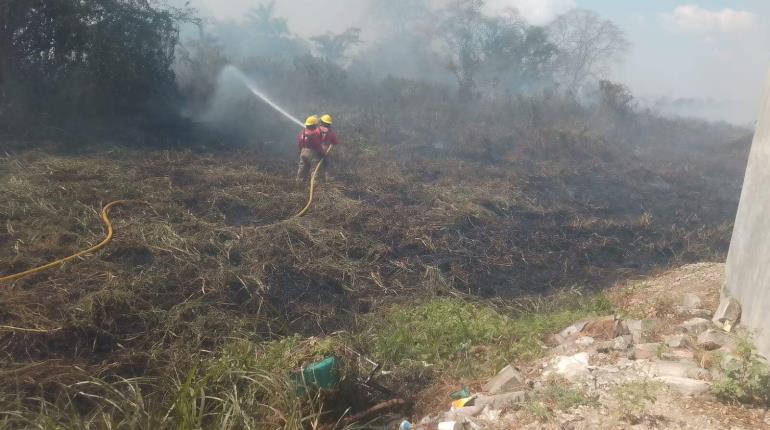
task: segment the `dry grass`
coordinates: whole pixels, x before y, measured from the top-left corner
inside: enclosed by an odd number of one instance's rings
[[[181,416],[178,396],[188,392],[202,358],[225,353],[235,339],[257,345],[290,335],[321,336],[348,330],[354,342],[373,318],[359,318],[396,305],[437,297],[460,296],[495,300],[496,309],[537,311],[537,301],[528,302],[521,297],[589,285],[600,286],[614,277],[681,260],[713,258],[725,249],[729,232],[723,201],[690,184],[665,203],[655,198],[660,191],[646,184],[657,174],[634,166],[620,154],[587,137],[554,132],[556,136],[533,136],[533,145],[517,147],[494,163],[428,156],[376,158],[376,152],[354,143],[339,161],[339,183],[322,189],[309,217],[280,223],[303,206],[306,191],[291,181],[292,161],[249,150],[200,153],[177,150],[86,149],[77,154],[51,149],[21,150],[0,160],[0,275],[22,270],[86,247],[102,235],[96,211],[112,199],[142,199],[151,205],[116,208],[112,215],[117,233],[114,243],[96,256],[2,287],[0,298],[0,376],[0,407],[9,426],[20,426],[32,416],[55,420],[88,421],[82,428],[140,428],[146,425],[196,428],[213,414],[230,417],[226,427],[245,428],[262,423],[305,419],[318,411],[306,404],[300,416],[287,416],[285,411],[296,409],[286,398],[245,417],[242,407],[266,403],[255,391],[246,405],[224,397],[242,394],[228,389],[212,403],[194,388]],[[273,391],[284,382],[270,371],[248,375],[256,386],[270,382]],[[232,365],[224,385],[244,377]],[[697,220],[681,216],[693,207],[699,207]]]

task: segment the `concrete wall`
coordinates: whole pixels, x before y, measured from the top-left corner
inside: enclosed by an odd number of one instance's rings
[[[765,356],[770,357],[770,76],[763,96],[760,113],[740,201],[727,263],[726,285],[723,293],[732,296],[740,302],[743,311],[741,315],[741,325],[748,327],[756,332],[757,347]]]

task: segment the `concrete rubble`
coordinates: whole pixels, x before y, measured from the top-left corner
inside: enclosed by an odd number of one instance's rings
[[[512,366],[510,364],[504,368],[493,378],[486,383],[483,388],[485,392],[492,394],[497,394],[505,392],[509,392],[524,388],[526,384],[524,378],[519,371]]]
[[[740,320],[742,310],[739,302],[735,299],[731,297],[724,297],[712,319],[715,324],[722,326],[727,323],[733,326]]]
[[[689,336],[681,334],[677,334],[673,335],[665,336],[664,340],[667,346],[671,348],[686,348],[690,346],[691,342]]]
[[[456,408],[436,417],[426,417],[416,429],[433,429],[443,422],[445,428],[466,429],[481,429],[494,428],[501,419],[514,415],[555,377],[567,383],[597,391],[597,399],[604,399],[613,388],[631,383],[655,383],[677,396],[709,396],[712,382],[712,371],[701,367],[695,357],[696,348],[714,352],[723,367],[736,364],[733,353],[736,341],[734,336],[722,330],[709,319],[695,317],[651,337],[646,333],[658,322],[635,319],[620,319],[614,316],[578,321],[550,338],[552,358],[543,362],[538,376],[529,381],[518,368],[511,365],[505,367],[483,385],[483,392],[475,394],[465,406]],[[685,294],[680,307],[684,316],[704,313],[702,299],[694,294]],[[567,421],[581,422],[590,428],[590,421],[602,419],[589,417],[590,408],[582,407],[586,415],[562,413]],[[721,318],[728,320],[735,318],[734,307],[728,306],[722,313]]]
[[[712,351],[724,347],[731,349],[737,342],[733,336],[721,330],[710,329],[698,335],[698,346],[708,351]]]
[[[695,336],[696,336],[709,329],[713,324],[711,321],[704,318],[698,318],[697,317],[686,321],[677,327],[680,332]]]

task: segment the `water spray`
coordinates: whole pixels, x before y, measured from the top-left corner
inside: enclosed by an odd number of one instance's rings
[[[257,97],[263,101],[285,117],[301,127],[304,127],[304,123],[290,114],[276,103],[271,100],[263,93],[258,89],[256,84],[238,69],[235,66],[229,65],[224,68],[223,74],[230,74],[236,77]]]

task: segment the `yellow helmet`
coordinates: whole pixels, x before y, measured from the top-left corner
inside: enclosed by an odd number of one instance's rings
[[[317,116],[313,115],[314,116],[310,116],[306,119],[305,124],[306,127],[314,126],[318,125],[318,121],[319,121]]]
[[[325,124],[330,125],[332,125],[333,121],[331,115],[326,114],[321,117],[321,121]]]

